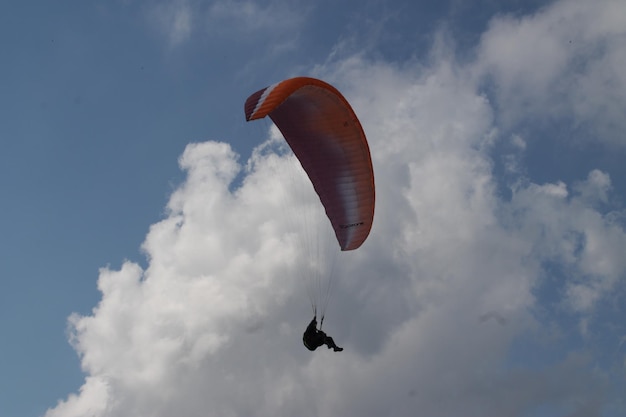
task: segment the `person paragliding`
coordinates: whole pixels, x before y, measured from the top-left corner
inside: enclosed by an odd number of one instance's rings
[[[309,178],[330,222],[341,251],[350,251],[359,248],[368,237],[373,223],[375,199],[374,176],[369,146],[363,129],[351,106],[338,90],[324,81],[307,77],[296,77],[279,82],[254,93],[246,101],[244,110],[247,122],[269,116],[278,128]],[[342,351],[321,329],[317,329],[317,312],[319,311],[323,320],[332,284],[328,276],[328,285],[322,285],[320,280],[312,287],[329,289],[318,295],[310,295],[314,316],[303,336],[304,345],[312,351],[324,344],[336,351]]]
[[[317,318],[315,315],[313,319],[309,324],[306,329],[303,335],[303,342],[306,348],[311,351],[315,350],[325,344],[330,350],[331,348],[336,352],[340,352],[344,349],[336,345],[332,337],[328,336],[325,332],[320,329],[317,329]]]

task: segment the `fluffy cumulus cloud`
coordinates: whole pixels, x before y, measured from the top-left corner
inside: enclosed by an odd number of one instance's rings
[[[609,202],[613,199],[610,174],[599,168],[582,174],[578,183],[535,183],[524,176],[519,157],[507,172],[515,177],[509,199],[499,193],[492,158],[502,116],[527,105],[551,105],[574,118],[581,117],[614,140],[612,123],[623,123],[609,114],[596,114],[597,105],[623,105],[623,94],[602,94],[604,76],[620,83],[619,46],[622,28],[618,2],[606,1],[586,11],[586,2],[561,2],[526,19],[497,18],[483,37],[476,63],[458,65],[444,42],[436,45],[429,65],[393,65],[352,56],[317,69],[317,74],[337,85],[351,101],[368,134],[376,176],[377,210],[371,236],[360,250],[337,256],[338,279],[326,328],[346,350],[342,353],[306,351],[299,340],[310,313],[301,276],[302,255],[284,211],[311,203],[294,198],[292,181],[284,174],[293,162],[279,150],[276,137],[269,137],[246,162],[225,142],[190,143],[179,160],[187,178],[170,197],[165,218],[151,227],[143,246],[149,262],[145,269],[128,261],[119,270],[101,269],[97,285],[103,296],[91,315],[70,317],[71,342],[78,353],[86,376],[83,386],[47,412],[46,417],[105,416],[370,416],[445,416],[618,415],[626,410],[614,388],[625,386],[621,322],[615,318],[611,362],[600,363],[594,344],[561,344],[562,338],[572,336],[592,340],[597,326],[624,312],[624,305],[614,295],[623,290],[626,275],[624,213]],[[571,78],[572,55],[563,49],[570,35],[585,58],[578,68],[578,89],[567,88],[554,80]],[[525,69],[509,47],[529,43],[521,52],[534,63]],[[498,94],[496,103],[483,91],[485,74],[491,77]],[[513,141],[516,153],[525,152],[525,139],[517,135]],[[554,346],[562,348],[558,355],[540,355]],[[587,103],[573,103],[588,87]],[[561,96],[545,95],[552,88],[563,88]],[[542,31],[548,37],[533,40]],[[543,117],[525,111],[525,117]]]
[[[587,129],[596,134],[599,140],[623,146],[626,142],[623,133],[626,128],[625,120],[622,116],[626,111],[626,75],[621,69],[626,63],[626,16],[623,2],[619,0],[608,0],[600,2],[590,2],[583,0],[572,0],[558,2],[534,15],[518,17],[505,16],[492,19],[487,31],[483,34],[477,64],[479,74],[487,73],[495,83],[498,100],[507,106],[500,115],[505,122],[515,124],[530,116],[538,120],[565,119],[575,127]]]

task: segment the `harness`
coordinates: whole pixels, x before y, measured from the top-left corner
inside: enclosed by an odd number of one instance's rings
[[[303,343],[308,350],[313,351],[319,346],[317,346],[311,347],[307,342],[307,340],[306,335],[303,335]]]
[[[316,330],[313,332],[305,332],[303,335],[303,344],[311,351],[313,351],[324,344],[326,336],[322,331]]]

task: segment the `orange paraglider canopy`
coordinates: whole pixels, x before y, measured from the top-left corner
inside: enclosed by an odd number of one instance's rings
[[[342,251],[359,248],[370,233],[374,216],[375,192],[373,169],[369,148],[365,134],[357,117],[348,102],[337,89],[321,80],[305,77],[297,77],[280,82],[254,93],[245,102],[246,121],[263,118],[269,116],[281,132],[310,179],[331,223]]]

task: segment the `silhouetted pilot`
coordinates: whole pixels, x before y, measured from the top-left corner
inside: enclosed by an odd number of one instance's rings
[[[335,352],[339,352],[343,350],[343,348],[337,346],[332,338],[328,336],[321,330],[317,330],[317,323],[315,316],[307,327],[303,335],[303,342],[305,346],[311,351],[315,350],[319,347],[325,344],[329,349],[332,348]]]

